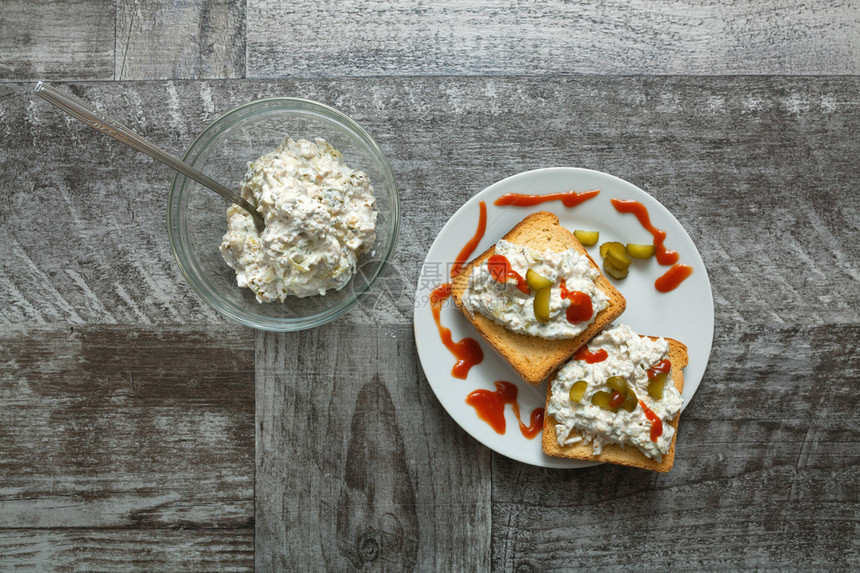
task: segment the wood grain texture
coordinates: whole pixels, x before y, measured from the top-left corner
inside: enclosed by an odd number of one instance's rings
[[[80,529],[76,528],[0,530],[0,564],[4,571],[35,571],[44,572],[99,571],[148,572],[157,570],[174,572],[195,571],[253,572],[253,527],[240,529],[189,529],[185,528],[165,529]]]
[[[860,130],[860,83],[857,78],[674,78],[585,76],[574,78],[438,78],[268,81],[264,82],[151,82],[73,86],[75,90],[177,153],[217,114],[257,97],[300,95],[336,106],[364,125],[391,159],[403,202],[401,234],[386,284],[390,295],[375,296],[340,320],[352,324],[411,324],[414,288],[424,256],[446,220],[471,196],[499,179],[529,169],[561,165],[586,167],[613,173],[640,186],[670,208],[699,247],[712,278],[718,321],[758,324],[852,324],[860,320],[860,262],[855,134]],[[0,132],[8,136],[0,145],[0,187],[11,199],[1,211],[0,241],[9,255],[0,260],[0,294],[13,302],[0,309],[0,322],[189,323],[220,320],[187,288],[172,259],[164,232],[164,202],[171,175],[168,170],[32,100],[27,86],[0,86]],[[53,215],[51,233],[42,232],[42,215],[30,208],[34,202]]]
[[[0,6],[0,358],[0,570],[436,570],[705,569],[860,570],[859,408],[860,292],[857,137],[860,128],[860,3],[840,0],[536,2],[279,2],[272,0],[4,0]],[[495,181],[521,171],[557,165],[589,167],[618,175],[644,188],[673,211],[701,250],[713,283],[717,323],[713,356],[699,391],[681,419],[676,466],[666,477],[608,465],[571,472],[531,468],[495,455],[464,433],[443,411],[419,369],[412,331],[413,295],[423,257],[444,223],[468,198]],[[173,173],[32,98],[35,79],[81,81],[64,86],[179,155],[211,120],[234,106],[262,97],[294,95],[332,104],[362,123],[390,157],[403,201],[402,230],[394,262],[376,293],[338,322],[310,332],[276,336],[229,325],[194,295],[178,271],[166,241],[164,204]],[[91,81],[242,77],[246,75],[271,81]]]
[[[603,570],[658,569],[735,570],[754,568],[778,569],[856,570],[860,565],[856,531],[860,509],[860,482],[856,469],[860,461],[860,399],[855,388],[860,374],[859,325],[787,327],[718,324],[710,367],[694,399],[680,418],[675,467],[665,476],[609,465],[571,472],[542,471],[495,456],[493,476],[494,569],[533,571],[568,570],[573,564]],[[624,551],[617,551],[611,543],[615,539],[624,539]]]
[[[4,406],[0,424],[0,541],[0,570],[19,565],[40,569],[59,563],[78,563],[82,569],[93,556],[80,555],[74,541],[89,532],[115,551],[128,551],[127,559],[169,558],[170,551],[150,548],[143,542],[182,528],[232,530],[238,537],[228,542],[225,532],[186,535],[189,552],[176,551],[173,558],[196,553],[215,560],[222,551],[235,552],[239,538],[250,542],[249,531],[253,529],[253,336],[246,328],[216,325],[205,327],[126,327],[104,326],[60,327],[5,326],[0,333],[0,400]],[[27,549],[27,539],[52,549]],[[157,533],[133,535],[134,530],[162,530]],[[59,528],[74,528],[78,533],[60,533]],[[215,545],[191,547],[208,539]],[[126,530],[99,534],[96,530]],[[119,559],[116,552],[105,559]]]
[[[291,335],[257,334],[257,382],[256,565],[259,570],[475,570],[488,570],[490,563],[490,452],[450,422],[420,373],[411,327],[372,328],[339,324]]]
[[[0,266],[0,295],[11,302],[0,309],[0,322],[43,324],[62,322],[73,324],[127,324],[220,322],[218,316],[190,291],[180,273],[169,247],[166,230],[166,199],[173,174],[168,168],[98,133],[34,97],[31,85],[0,86],[0,133],[6,134],[0,146],[0,188],[9,200],[0,212],[0,243],[7,254]],[[211,104],[181,111],[174,85],[103,85],[71,90],[180,156],[183,148],[216,112]],[[194,103],[204,102],[209,88],[206,84],[194,86],[200,92]]]
[[[115,8],[113,4],[99,0],[41,0],[34,2],[27,0],[4,0],[0,8],[0,81],[51,80],[55,79],[78,80],[112,79],[114,75],[115,25]]]
[[[192,1],[164,0],[133,0],[117,3],[116,24],[116,79],[240,78],[244,76],[245,53],[245,0],[196,0]]]
[[[479,0],[425,3],[417,0],[396,3],[356,0],[331,3],[304,1],[284,4],[276,0],[249,1],[247,20],[247,77],[296,77],[563,74],[858,74],[860,61],[857,56],[860,33],[860,4],[835,0],[705,1],[652,1],[616,2],[544,0],[527,3],[502,3]]]
[[[0,15],[0,80],[75,79],[157,79],[242,77],[247,65],[248,77],[306,77],[521,74],[855,74],[860,70],[857,56],[860,9],[856,3],[833,0],[739,2],[568,2],[549,0],[523,5],[489,3],[482,1],[433,3],[340,2],[335,5],[304,0],[286,5],[275,0],[193,0],[123,0],[113,5],[95,0],[39,1],[37,18],[31,2],[7,0]]]

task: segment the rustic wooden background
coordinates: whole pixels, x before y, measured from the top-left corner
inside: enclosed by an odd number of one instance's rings
[[[0,570],[475,570],[784,569],[845,570],[860,568],[860,399],[860,199],[860,2],[833,0],[491,2],[204,0],[2,0],[0,15]],[[671,208],[698,245],[711,275],[716,307],[715,341],[708,371],[680,426],[677,465],[665,477],[609,465],[574,471],[544,470],[512,462],[479,445],[446,416],[420,372],[412,334],[410,293],[427,249],[445,221],[465,200],[489,184],[522,170],[555,165],[583,166],[632,180]],[[31,95],[37,79],[49,79],[102,107],[179,155],[209,121],[239,103],[271,95],[296,95],[332,104],[364,124],[391,159],[405,208],[395,267],[404,280],[401,295],[388,309],[359,308],[332,325],[297,334],[264,334],[228,323],[208,309],[187,287],[171,257],[164,228],[168,170],[73,121]]]

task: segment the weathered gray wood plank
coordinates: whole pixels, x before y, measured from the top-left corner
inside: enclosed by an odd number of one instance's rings
[[[395,264],[414,286],[422,259],[446,220],[470,196],[499,179],[528,169],[561,165],[587,167],[612,173],[639,185],[667,206],[688,230],[701,251],[712,280],[719,319],[786,324],[856,323],[860,318],[860,246],[854,238],[860,233],[856,182],[860,177],[853,134],[860,130],[860,103],[857,78],[555,78],[511,79],[507,78],[379,80],[362,100],[349,93],[331,100],[361,117],[386,150],[395,147],[392,159],[404,199],[404,220]],[[412,308],[396,306],[407,317]]]
[[[242,78],[244,74],[245,54],[245,2],[241,0],[196,0],[189,2],[177,2],[173,0],[135,0],[130,2],[118,2],[116,20],[116,79]]]
[[[169,169],[75,121],[32,95],[30,85],[0,85],[0,133],[6,134],[0,146],[0,189],[9,200],[1,212],[0,243],[7,255],[0,264],[0,295],[11,302],[0,310],[1,322],[49,324],[57,322],[119,324],[217,322],[221,319],[187,288],[170,251],[166,228],[166,199],[173,174]],[[74,91],[165,147],[178,154],[216,113],[212,103],[204,104],[209,85],[195,85],[199,93],[193,110],[179,103],[179,96],[173,84],[103,85]]]
[[[351,0],[330,4],[310,1],[292,2],[287,6],[276,0],[252,0],[247,7],[247,77],[297,77],[560,74],[857,74],[860,70],[858,52],[860,32],[860,7],[857,3],[828,0],[782,0],[725,2],[707,1],[566,2],[557,0],[523,3],[500,3],[475,0],[426,3],[416,0],[394,3]]]
[[[5,571],[67,572],[72,571],[231,571],[253,571],[253,526],[241,529],[154,529],[150,528],[128,529],[26,529],[0,530],[0,567]]]
[[[52,327],[6,326],[0,331],[0,398],[0,537],[10,528],[142,528],[213,527],[243,529],[253,525],[253,339],[251,331],[241,327],[212,325],[203,327],[114,327],[108,326]]]
[[[577,565],[608,570],[687,568],[699,570],[779,569],[856,570],[860,563],[860,543],[856,534],[860,509],[860,481],[856,469],[860,463],[860,402],[856,389],[860,377],[859,326],[787,327],[718,324],[711,363],[697,395],[681,417],[675,466],[666,476],[608,465],[570,472],[540,470],[495,457],[493,520],[494,570],[566,570]]]
[[[257,334],[257,384],[256,563],[258,570],[441,570],[487,570],[490,563],[490,453],[449,420],[419,371],[411,327],[380,328],[341,324],[289,335]]]
[[[468,198],[496,180],[525,170],[559,164],[604,170],[638,184],[670,208],[699,245],[712,279],[719,318],[754,324],[851,324],[860,320],[860,257],[855,134],[860,130],[860,85],[857,78],[672,78],[583,76],[539,78],[430,78],[230,82],[151,82],[74,86],[85,96],[178,153],[216,114],[257,97],[298,94],[345,110],[368,128],[391,159],[405,211],[391,284],[401,285],[393,305],[363,306],[340,320],[354,324],[411,324],[413,291],[424,256],[447,218]],[[9,256],[0,259],[0,293],[13,303],[0,309],[0,322],[194,322],[220,320],[184,284],[169,251],[164,229],[166,193],[171,176],[168,170],[73,121],[44,104],[32,102],[28,85],[0,87],[0,188],[12,199],[1,212],[0,240]],[[42,212],[51,213],[51,233],[44,232]]]
[[[857,54],[860,10],[855,3],[813,0],[799,4],[786,0],[751,3],[581,3],[573,5],[553,0],[527,6],[488,6],[480,2],[425,5],[413,2],[393,6],[353,1],[332,6],[306,1],[286,5],[270,0],[249,1],[247,47],[245,40],[245,3],[234,0],[199,0],[179,3],[162,0],[126,1],[113,5],[87,0],[39,2],[39,17],[35,17],[29,2],[13,0],[4,3],[0,20],[0,54],[0,80],[43,79],[158,79],[243,77],[247,52],[249,77],[306,77],[587,73],[616,74],[851,74],[860,71]]]
[[[87,80],[98,79],[112,79],[114,75],[115,23],[115,8],[113,4],[98,0],[42,0],[35,2],[28,0],[4,0],[0,8],[0,82],[45,79]]]
[[[6,0],[0,8],[0,247],[0,570],[189,570],[306,569],[531,570],[585,568],[777,568],[858,569],[858,357],[860,298],[857,136],[860,125],[860,4],[834,1],[568,3],[551,0],[513,7],[482,3],[279,3],[268,0],[136,0],[113,3]],[[412,291],[423,256],[444,222],[467,198],[499,178],[550,164],[607,170],[640,185],[669,207],[699,244],[712,278],[717,309],[716,347],[706,379],[682,421],[677,465],[667,477],[606,466],[573,472],[538,470],[493,455],[458,428],[442,410],[419,371],[411,329]],[[261,96],[296,95],[331,103],[364,123],[390,156],[404,199],[403,232],[388,285],[392,300],[374,298],[332,326],[295,335],[255,334],[221,320],[191,293],[174,264],[164,232],[164,202],[172,173],[33,100],[27,82],[40,79],[240,78],[249,76],[308,78],[270,81],[84,83],[71,88],[178,154],[204,126],[224,110]],[[256,360],[256,480],[251,466],[251,360]],[[709,77],[715,74],[856,74],[852,77]],[[696,77],[602,77],[588,74],[702,74]]]

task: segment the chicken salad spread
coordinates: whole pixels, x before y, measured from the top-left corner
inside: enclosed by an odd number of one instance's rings
[[[551,383],[551,393],[546,412],[555,418],[557,440],[560,447],[569,446],[582,441],[592,444],[594,454],[599,455],[605,445],[610,443],[635,447],[651,459],[659,460],[668,452],[675,430],[669,423],[680,413],[682,402],[680,394],[672,382],[668,357],[669,345],[665,338],[652,339],[638,335],[627,325],[617,325],[603,331],[588,343],[589,354],[600,353],[601,359],[595,362],[574,359],[561,368]]]
[[[377,209],[372,187],[366,173],[348,167],[339,152],[323,139],[312,141],[287,138],[277,149],[250,163],[240,189],[243,197],[254,205],[265,221],[265,230],[259,234],[250,214],[234,204],[227,209],[228,228],[220,247],[223,258],[236,272],[238,286],[252,289],[259,302],[282,302],[289,296],[303,297],[325,294],[327,290],[343,288],[355,272],[358,256],[370,250],[376,238]]]
[[[548,251],[542,252],[501,239],[495,246],[495,254],[473,269],[468,285],[462,297],[463,304],[471,314],[477,312],[512,331],[548,339],[575,338],[593,322],[594,316],[609,305],[609,298],[594,282],[600,274],[587,257],[575,249],[568,249],[562,252]]]

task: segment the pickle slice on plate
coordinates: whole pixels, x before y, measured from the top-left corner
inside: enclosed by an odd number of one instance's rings
[[[605,259],[611,261],[614,266],[619,269],[625,270],[629,267],[631,260],[626,253],[626,249],[622,250],[613,247],[608,249]]]
[[[550,306],[551,288],[544,288],[536,291],[533,305],[535,316],[539,322],[548,322],[550,319]]]
[[[655,245],[633,244],[628,243],[626,247],[627,253],[631,257],[638,259],[647,259],[651,257],[655,254]]]
[[[603,262],[603,269],[605,273],[613,278],[618,280],[626,278],[628,274],[628,269],[619,269],[612,265],[612,264],[607,257]]]
[[[582,245],[590,247],[594,245],[598,242],[599,238],[599,231],[574,230],[573,234]]]
[[[610,249],[614,250],[621,253],[626,253],[626,248],[622,243],[618,242],[606,242],[601,245],[599,249],[600,255],[602,257],[606,257]]]
[[[528,268],[526,275],[526,282],[533,290],[538,291],[552,286],[553,282],[547,278]]]

